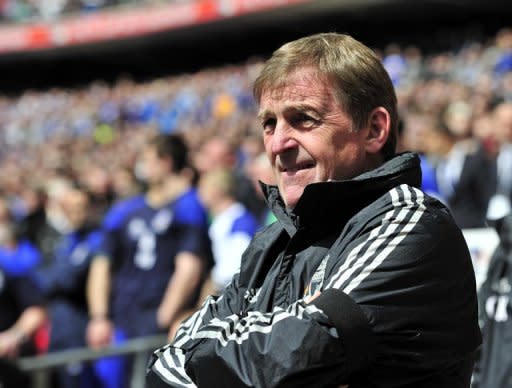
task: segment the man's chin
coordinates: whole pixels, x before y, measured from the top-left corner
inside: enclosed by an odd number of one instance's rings
[[[288,210],[293,210],[298,202],[302,194],[302,192],[301,191],[300,195],[297,193],[295,193],[283,196],[283,198],[285,205]]]

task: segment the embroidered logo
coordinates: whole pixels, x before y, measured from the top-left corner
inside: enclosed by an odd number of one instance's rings
[[[325,273],[326,266],[330,256],[328,253],[323,259],[319,266],[318,266],[309,283],[304,291],[304,295],[303,300],[307,301],[313,297],[317,291],[320,291],[323,285]]]
[[[244,299],[248,301],[251,304],[256,302],[261,291],[261,288],[255,289],[251,288],[246,291],[244,295]]]

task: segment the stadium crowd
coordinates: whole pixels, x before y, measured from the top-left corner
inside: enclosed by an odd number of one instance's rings
[[[81,15],[107,9],[110,7],[123,6],[133,6],[157,4],[172,3],[178,2],[181,0],[0,0],[0,22],[7,22],[12,23],[32,21],[53,21],[60,18],[71,15]]]
[[[127,76],[112,85],[98,81],[84,88],[72,90],[57,88],[45,91],[26,91],[17,97],[0,95],[0,309],[13,306],[9,317],[2,311],[0,334],[0,357],[10,357],[86,345],[90,320],[103,319],[122,321],[123,317],[97,306],[92,314],[87,308],[89,269],[105,251],[102,240],[122,246],[123,230],[141,237],[135,248],[112,249],[111,253],[138,249],[147,253],[162,239],[131,221],[145,199],[165,197],[155,208],[163,209],[191,190],[195,199],[187,202],[184,210],[169,208],[186,219],[194,211],[194,228],[208,230],[213,252],[206,249],[194,253],[201,259],[197,271],[213,268],[211,277],[199,275],[175,312],[163,318],[161,307],[155,331],[169,331],[187,308],[193,308],[192,295],[201,293],[218,292],[237,268],[240,253],[256,230],[272,221],[258,192],[258,180],[273,183],[262,147],[251,86],[263,62],[254,59],[246,63],[136,83]],[[423,189],[447,204],[461,228],[479,228],[509,212],[512,189],[512,30],[505,27],[487,42],[467,42],[452,52],[423,53],[418,47],[393,44],[381,49],[376,48],[396,88],[402,122],[399,148],[417,151],[422,159]],[[175,148],[162,153],[152,139],[175,139],[176,134],[184,137],[187,160],[177,163]],[[159,190],[153,195],[155,183],[168,181],[184,189],[178,193]],[[171,221],[159,212],[155,212],[152,226],[160,231]],[[167,158],[172,161],[158,177],[148,170]],[[62,377],[63,386],[71,387],[68,378],[84,375],[67,369]],[[202,237],[196,229],[190,228],[186,238],[199,243]],[[19,284],[34,282],[42,292],[17,292],[28,287]],[[131,286],[113,282],[112,291],[122,293]],[[88,344],[97,347],[106,343],[99,336]],[[52,349],[52,332],[62,334]],[[148,256],[137,256],[133,256],[147,267]],[[1,294],[8,284],[13,287],[8,297]],[[232,212],[219,222],[222,211],[229,208]],[[71,318],[76,320],[71,333],[66,337]],[[151,295],[159,305],[165,294]],[[108,274],[115,277],[118,267],[112,265]],[[136,197],[139,203],[121,207]],[[229,251],[234,255],[229,263],[225,256]],[[152,145],[157,155],[147,155]],[[48,313],[38,307],[50,305]],[[179,269],[174,263],[170,273]]]

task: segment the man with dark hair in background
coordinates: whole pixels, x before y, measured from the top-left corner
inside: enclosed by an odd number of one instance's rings
[[[207,218],[205,210],[199,201],[195,190],[191,185],[191,175],[188,169],[188,149],[182,138],[176,135],[157,135],[147,145],[141,154],[148,188],[143,199],[134,203],[130,211],[125,211],[123,217],[117,220],[114,227],[110,227],[103,244],[91,265],[87,287],[90,321],[88,326],[87,339],[90,347],[97,348],[129,338],[167,332],[173,321],[183,309],[193,306],[206,270],[211,266],[211,249],[207,231]]]
[[[395,155],[397,136],[397,100],[391,80],[374,52],[348,35],[327,33],[306,37],[286,44],[277,50],[265,65],[254,86],[266,151],[273,167],[277,185],[265,187],[266,196],[278,221],[257,234],[243,256],[241,270],[221,296],[207,299],[201,309],[182,324],[173,342],[156,351],[150,364],[147,379],[149,387],[173,386],[184,387],[286,387],[393,387],[469,387],[474,354],[481,341],[478,323],[475,279],[469,253],[461,232],[444,206],[418,189],[421,179],[419,158],[409,153]]]

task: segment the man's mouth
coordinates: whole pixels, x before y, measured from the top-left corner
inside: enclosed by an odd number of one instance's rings
[[[312,162],[307,162],[298,164],[292,166],[282,167],[280,169],[281,172],[292,173],[302,170],[313,168],[316,165]]]

